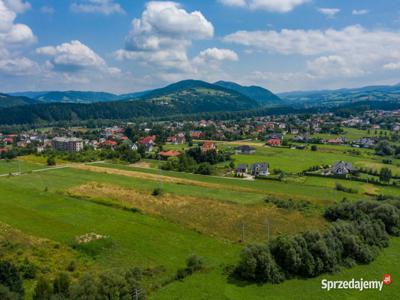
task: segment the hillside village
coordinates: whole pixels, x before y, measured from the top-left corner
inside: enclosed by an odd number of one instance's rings
[[[355,152],[359,149],[376,149],[378,144],[393,142],[396,143],[399,138],[400,126],[400,111],[368,111],[359,115],[344,116],[332,113],[309,115],[290,115],[257,117],[248,119],[219,121],[208,120],[173,122],[169,121],[158,123],[127,123],[101,128],[57,128],[42,130],[33,129],[7,133],[0,133],[0,157],[11,159],[19,155],[33,154],[54,157],[62,155],[64,160],[79,161],[92,161],[108,159],[119,159],[133,164],[141,159],[166,162],[157,166],[161,168],[189,172],[199,172],[205,175],[215,174],[214,165],[225,162],[229,164],[220,175],[246,179],[266,177],[273,175],[284,176],[279,165],[272,165],[266,156],[264,161],[253,160],[245,164],[235,161],[232,156],[257,156],[257,148],[252,145],[255,141],[258,146],[297,150],[311,149],[316,150],[321,145],[344,146],[353,148]],[[309,175],[320,174],[326,176],[350,175],[358,172],[344,170],[335,167],[341,161],[330,161],[329,165],[314,167],[312,171],[302,170]],[[345,132],[352,129],[364,131],[364,135],[350,136]],[[183,157],[195,160],[190,168]],[[226,146],[239,141],[240,145]],[[376,150],[379,155],[387,155]]]

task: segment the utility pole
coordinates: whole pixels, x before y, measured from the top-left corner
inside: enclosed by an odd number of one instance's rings
[[[134,288],[131,294],[132,298],[132,300],[139,300],[140,298],[140,294],[141,296],[142,290],[139,288]]]

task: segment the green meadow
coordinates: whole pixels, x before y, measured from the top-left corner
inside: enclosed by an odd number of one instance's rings
[[[44,164],[33,162],[28,162],[17,160],[0,160],[0,175],[9,174],[9,173],[28,172],[37,169],[43,168]]]
[[[69,248],[75,237],[92,232],[110,237],[113,246],[101,250],[94,258],[78,251],[84,259],[77,260],[81,270],[97,271],[134,266],[157,270],[156,275],[145,279],[145,286],[152,299],[364,299],[391,299],[400,292],[400,287],[396,280],[382,292],[370,291],[325,291],[321,289],[321,279],[344,279],[359,278],[380,280],[383,274],[390,273],[394,279],[400,276],[399,239],[392,238],[390,245],[372,264],[343,270],[337,273],[307,280],[295,279],[276,285],[255,285],[230,280],[225,271],[237,262],[240,251],[247,242],[251,242],[250,236],[259,242],[266,240],[265,224],[260,228],[251,223],[251,218],[270,218],[272,235],[299,232],[309,229],[323,230],[325,224],[321,217],[324,207],[344,198],[351,200],[370,199],[372,194],[400,195],[398,187],[385,187],[357,182],[317,177],[302,177],[294,174],[304,168],[343,157],[343,150],[329,147],[322,151],[297,150],[258,147],[256,155],[250,156],[239,155],[234,158],[266,161],[293,174],[284,181],[270,180],[243,180],[230,177],[207,176],[158,170],[156,165],[148,164],[144,167],[109,163],[100,163],[29,172],[33,170],[46,168],[44,162],[36,161],[31,157],[9,162],[0,161],[0,174],[8,174],[10,169],[20,165],[23,171],[23,175],[0,177],[0,221],[33,238],[43,238],[62,245],[63,253]],[[169,210],[164,210],[168,215],[152,213],[151,204],[138,211],[125,208],[135,208],[135,203],[119,202],[119,197],[130,194],[177,205],[182,201],[189,209],[173,213]],[[235,222],[235,217],[241,218],[241,212],[250,221],[247,230],[260,231],[247,233],[248,239],[241,243],[236,239],[229,239],[229,234],[218,235],[219,223]],[[177,270],[185,265],[185,259],[193,253],[204,258],[206,269],[179,282],[172,280]],[[306,212],[286,211],[265,203],[266,197],[309,201],[315,206]],[[90,193],[80,196],[73,192],[86,185],[90,187],[115,188],[115,194],[109,198],[90,197]],[[217,219],[210,221],[210,228],[192,226],[189,218],[193,213],[193,221],[202,216],[207,219],[207,208],[211,210],[208,217]],[[334,189],[337,182],[353,189],[358,193],[347,193]],[[362,161],[379,164],[379,160],[366,152],[361,155]],[[158,199],[150,197],[155,188],[161,188],[166,195]],[[28,300],[35,282],[29,280],[26,284]],[[344,159],[360,164],[359,157],[348,154]],[[227,208],[227,213],[217,210]],[[200,208],[202,202],[208,207]],[[240,235],[239,231],[232,236]],[[182,217],[182,213],[190,214]]]

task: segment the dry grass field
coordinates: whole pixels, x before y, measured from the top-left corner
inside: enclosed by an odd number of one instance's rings
[[[150,192],[146,193],[132,189],[114,185],[91,182],[69,190],[69,195],[77,197],[86,197],[94,201],[110,205],[118,205],[128,208],[136,208],[146,214],[164,218],[170,221],[211,236],[229,240],[235,242],[240,241],[244,233],[244,242],[262,242],[268,238],[268,222],[270,229],[270,235],[273,236],[284,233],[292,233],[312,229],[319,229],[326,224],[321,216],[307,216],[297,211],[288,211],[264,204],[246,205],[241,205],[229,202],[223,202],[210,199],[187,196],[180,196],[168,194],[153,196]]]

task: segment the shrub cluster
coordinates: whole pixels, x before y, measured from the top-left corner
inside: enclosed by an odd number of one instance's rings
[[[142,271],[136,267],[124,272],[117,271],[100,273],[99,275],[91,274],[85,274],[79,278],[78,282],[72,283],[67,273],[59,273],[54,280],[50,280],[42,276],[37,282],[33,292],[33,300],[72,299],[130,299],[137,294],[137,299],[145,299],[145,292],[141,287],[141,283]]]
[[[345,201],[326,210],[325,217],[332,222],[329,228],[323,233],[316,231],[308,231],[301,234],[281,236],[264,245],[250,245],[242,250],[240,260],[235,269],[235,275],[244,280],[263,283],[267,282],[276,283],[295,277],[314,277],[327,272],[333,272],[344,266],[350,267],[357,263],[362,264],[367,264],[374,260],[379,253],[380,249],[388,246],[389,235],[400,235],[400,210],[396,207],[386,203],[361,201],[351,203]]]
[[[7,261],[0,261],[0,299],[22,299],[24,296],[24,291],[23,282],[17,268],[11,263]]]
[[[312,208],[313,205],[309,201],[303,200],[297,200],[295,201],[291,199],[286,200],[282,199],[270,198],[265,199],[266,204],[267,203],[274,204],[276,207],[289,210],[295,210],[304,211],[308,209]]]
[[[192,255],[187,258],[186,263],[186,267],[184,268],[178,269],[178,270],[175,277],[176,280],[181,280],[195,272],[199,271],[204,268],[203,267],[203,259],[196,255]]]
[[[346,187],[339,183],[336,183],[336,187],[335,185],[336,190],[341,191],[348,193],[352,193],[355,194],[359,192],[355,189]]]

